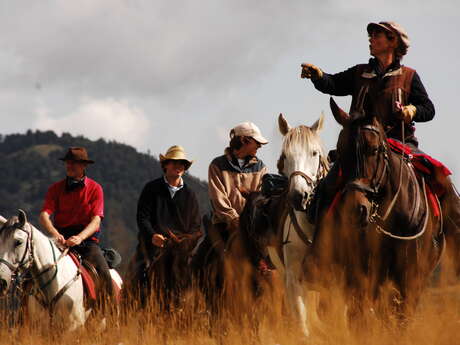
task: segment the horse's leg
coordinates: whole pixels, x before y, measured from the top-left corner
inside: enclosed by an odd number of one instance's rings
[[[88,316],[85,308],[83,287],[81,279],[80,277],[66,292],[57,302],[54,308],[54,312],[53,321],[65,327],[69,331],[74,331],[85,325],[84,324]]]
[[[286,293],[291,313],[293,313],[299,322],[301,330],[305,337],[309,337],[310,334],[307,323],[307,310],[301,285],[299,279],[301,272],[303,257],[299,257],[299,248],[292,242],[283,247],[285,263],[285,279]]]

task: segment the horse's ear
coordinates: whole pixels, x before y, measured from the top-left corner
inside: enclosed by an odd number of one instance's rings
[[[339,107],[338,106],[332,97],[330,99],[330,107],[332,111],[333,115],[337,122],[343,126],[350,122],[351,118],[349,114],[344,111]]]
[[[22,229],[27,222],[27,217],[25,211],[24,211],[21,209],[19,209],[18,212],[18,221],[19,219],[18,227]]]
[[[284,117],[282,113],[281,112],[278,118],[278,121],[280,133],[284,136],[286,135],[291,128],[287,121]]]
[[[311,126],[311,129],[317,132],[321,131],[323,127],[324,123],[324,113],[322,112],[319,119]]]

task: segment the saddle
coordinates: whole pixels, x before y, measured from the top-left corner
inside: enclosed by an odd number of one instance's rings
[[[418,152],[408,145],[406,145],[399,141],[391,138],[387,138],[387,142],[391,151],[392,151],[407,158],[412,165],[416,174],[418,177],[423,176],[427,178],[427,181],[432,190],[438,197],[442,197],[445,192],[443,184],[436,180],[436,176],[442,176],[446,177],[452,174],[451,172],[444,164],[430,156],[422,152]]]
[[[96,301],[97,297],[97,292],[96,294],[97,289],[98,275],[94,267],[86,261],[82,261],[78,254],[74,253],[76,252],[69,251],[69,255],[79,270],[82,277],[82,280],[85,293],[85,296],[91,303]]]
[[[80,271],[81,276],[84,290],[84,294],[88,304],[93,305],[95,304],[99,296],[100,292],[102,288],[102,283],[98,274],[94,266],[89,262],[85,260],[81,260],[80,256],[76,252],[69,251],[69,255],[73,261]],[[116,302],[120,302],[121,296],[121,285],[122,287],[121,278],[117,279],[112,274],[112,287]]]

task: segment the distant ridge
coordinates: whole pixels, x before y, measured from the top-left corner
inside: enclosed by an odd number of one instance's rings
[[[88,168],[88,176],[94,179],[103,186],[105,198],[105,218],[103,223],[102,244],[113,247],[120,251],[125,267],[134,251],[137,240],[136,209],[138,197],[145,183],[163,174],[158,160],[149,154],[141,153],[131,146],[101,139],[93,141],[81,136],[73,136],[67,132],[59,136],[52,131],[28,131],[23,134],[0,135],[0,214],[6,218],[17,214],[17,209],[22,207],[27,213],[30,221],[38,228],[38,217],[48,186],[65,177],[62,161],[58,160],[70,146],[83,146],[88,150],[90,157],[97,162]],[[210,209],[207,193],[207,183],[187,174],[185,181],[196,193],[199,201],[202,215]]]

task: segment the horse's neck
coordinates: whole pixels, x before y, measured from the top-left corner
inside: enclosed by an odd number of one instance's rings
[[[391,156],[390,165],[388,171],[388,178],[387,182],[391,187],[391,189],[394,193],[400,188],[404,189],[406,193],[411,190],[415,190],[419,188],[419,183],[415,174],[414,168],[411,165],[407,164],[399,154],[391,152]]]
[[[389,173],[390,177],[388,182],[391,186],[392,191],[387,197],[388,201],[395,199],[395,205],[394,209],[397,214],[404,215],[403,219],[407,219],[409,226],[414,225],[424,214],[426,210],[424,200],[425,198],[423,182],[417,178],[416,173],[413,167],[405,162],[402,158],[395,153],[393,153]]]
[[[314,225],[309,222],[307,217],[307,213],[304,211],[299,211],[293,210],[293,213],[297,220],[292,220],[288,212],[286,216],[286,221],[284,222],[285,228],[283,232],[286,236],[291,233],[294,226],[294,221],[296,221],[301,231],[305,233],[309,240],[313,240],[314,230]],[[303,246],[305,245],[301,240]]]
[[[33,246],[35,261],[36,268],[39,273],[41,271],[50,265],[54,264],[61,252],[53,242],[40,231],[30,224],[33,235]]]

